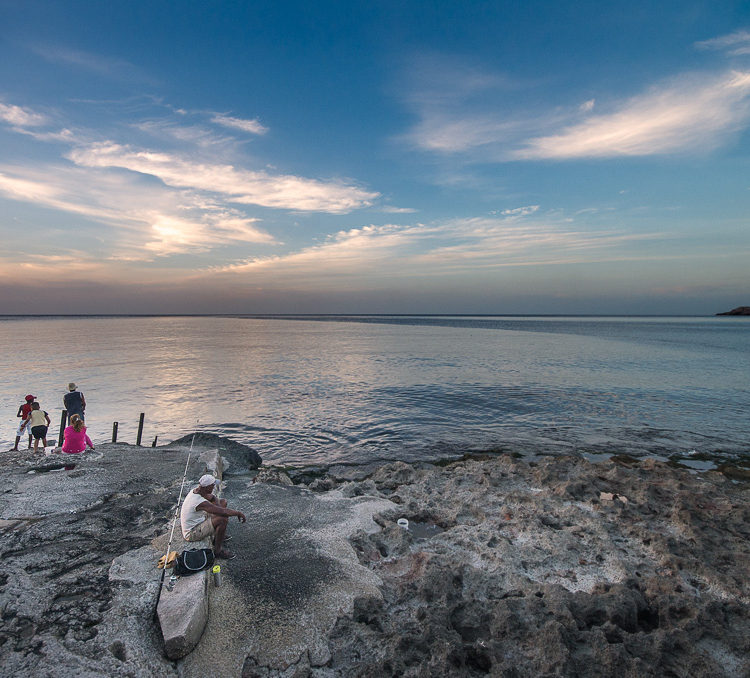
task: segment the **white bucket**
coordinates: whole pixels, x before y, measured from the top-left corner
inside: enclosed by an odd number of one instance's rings
[[[409,521],[405,518],[399,518],[397,521],[397,525],[402,528],[408,530],[409,528]]]

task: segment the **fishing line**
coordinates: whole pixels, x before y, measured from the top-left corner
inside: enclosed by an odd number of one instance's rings
[[[196,432],[194,432],[192,438],[181,484],[178,500],[176,506],[173,520],[164,560],[164,566],[161,573],[159,588],[156,604],[157,608],[159,602],[164,579],[167,567],[166,567],[177,519],[179,514],[184,487],[194,443]],[[196,429],[198,424],[198,419],[196,422]],[[157,614],[156,607],[154,613]]]
[[[190,447],[183,476],[178,501],[176,507],[167,548],[166,555],[168,556],[173,538],[177,517],[178,518],[186,476],[193,448],[194,440],[196,434],[194,431],[192,438]],[[166,558],[165,563],[166,565]]]

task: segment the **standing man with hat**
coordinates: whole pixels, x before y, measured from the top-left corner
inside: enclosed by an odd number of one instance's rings
[[[83,421],[85,419],[84,414],[86,406],[86,402],[82,393],[76,390],[78,386],[73,382],[68,383],[68,393],[65,394],[63,400],[65,409],[67,410],[68,422],[69,423],[72,416],[77,414]]]
[[[213,546],[216,557],[228,560],[234,558],[234,554],[222,547],[224,542],[229,538],[224,536],[230,517],[237,517],[240,523],[246,522],[246,517],[242,512],[228,509],[226,500],[216,498],[213,493],[217,478],[210,474],[205,474],[199,480],[198,486],[188,493],[183,501],[180,516],[182,533],[185,541],[198,541],[213,535]]]
[[[31,410],[31,406],[37,397],[28,394],[25,398],[25,402],[19,406],[17,417],[21,418],[17,429],[14,448],[10,451],[18,451],[18,447],[22,433],[27,423]],[[29,440],[28,449],[31,449],[32,445],[32,436],[31,429],[29,426],[28,431]]]

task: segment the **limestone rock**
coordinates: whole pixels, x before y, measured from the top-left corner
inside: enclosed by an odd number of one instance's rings
[[[207,570],[193,575],[179,578],[173,590],[167,590],[166,578],[162,588],[158,606],[158,616],[164,639],[165,655],[171,659],[179,659],[192,652],[200,640],[208,619],[207,576]]]
[[[289,476],[281,469],[263,467],[259,470],[253,481],[256,483],[260,483],[284,486],[292,486],[293,482]]]
[[[750,561],[747,557],[750,523],[747,478],[741,474],[693,473],[651,459],[626,466],[610,461],[594,463],[572,456],[545,458],[531,464],[508,456],[463,460],[446,465],[391,463],[367,470],[344,468],[293,473],[297,486],[255,483],[240,474],[225,483],[229,502],[247,514],[247,524],[230,521],[231,547],[239,556],[221,565],[225,583],[211,591],[205,641],[179,662],[167,660],[153,613],[159,582],[155,562],[166,548],[165,528],[171,521],[189,442],[161,449],[103,446],[79,458],[72,472],[49,460],[8,453],[1,461],[7,482],[0,498],[0,661],[4,673],[20,677],[168,676],[243,675],[270,678],[337,678],[365,676],[557,676],[629,678],[672,676],[742,678],[750,674]],[[204,472],[197,458],[187,474],[194,480]],[[396,526],[400,516],[409,519],[409,530]],[[314,493],[304,483],[317,483]]]
[[[746,588],[750,567],[745,551],[750,531],[750,506],[745,489],[716,474],[695,475],[652,461],[632,469],[570,457],[546,459],[534,467],[506,456],[486,461],[463,461],[427,472],[408,471],[400,463],[383,466],[373,478],[384,494],[402,498],[398,510],[384,515],[392,520],[404,510],[409,521],[427,521],[445,526],[444,531],[426,540],[392,527],[353,541],[361,561],[382,578],[382,599],[360,600],[351,616],[342,617],[330,638],[331,658],[325,672],[313,670],[311,676],[534,676],[542,675],[635,677],[673,675],[740,678],[750,674],[750,602]]]

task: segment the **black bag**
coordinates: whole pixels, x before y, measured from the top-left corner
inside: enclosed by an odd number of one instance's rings
[[[175,575],[180,576],[192,575],[209,567],[213,564],[215,556],[211,548],[185,550],[177,556],[173,571]]]

